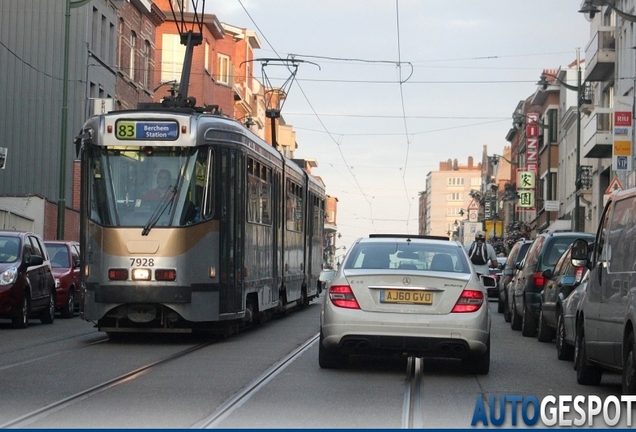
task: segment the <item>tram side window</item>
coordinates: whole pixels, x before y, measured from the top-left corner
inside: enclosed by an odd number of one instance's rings
[[[322,232],[324,217],[324,202],[317,197],[313,196],[313,225],[312,236],[318,238],[322,237]]]
[[[248,193],[247,197],[248,201],[248,222],[271,225],[271,169],[250,158],[248,164]]]
[[[288,180],[287,185],[286,214],[286,225],[288,230],[297,231],[302,231],[303,226],[302,211],[302,187]]]

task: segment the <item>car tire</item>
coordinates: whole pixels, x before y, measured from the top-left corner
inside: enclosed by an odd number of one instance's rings
[[[490,362],[490,336],[489,336],[486,344],[487,348],[485,352],[478,356],[473,357],[469,357],[463,360],[463,363],[467,372],[472,374],[479,375],[483,375],[488,374],[489,370]]]
[[[516,311],[516,305],[514,302],[513,305],[511,313],[511,322],[510,320],[511,329],[516,331],[521,330],[522,326],[522,318]]]
[[[623,357],[622,387],[622,395],[632,395],[636,394],[636,357],[634,337],[634,333],[630,331],[625,341],[625,345]]]
[[[555,341],[557,352],[557,358],[560,360],[572,360],[574,356],[574,347],[570,345],[565,342],[565,330],[563,318],[563,314],[559,313],[557,317],[557,328],[555,337]]]
[[[320,335],[319,346],[319,366],[324,369],[340,369],[345,367],[347,362],[347,356],[344,355],[337,352],[333,352],[328,350],[324,347],[322,342],[323,340],[322,331]]]
[[[506,297],[506,299],[504,299],[504,308],[503,313],[504,321],[509,323],[511,320],[511,314],[508,302]]]
[[[41,311],[39,315],[40,320],[42,324],[51,324],[54,322],[55,314],[55,288],[49,293],[49,298],[48,307]]]
[[[602,376],[602,370],[598,367],[589,364],[587,360],[585,345],[585,336],[582,324],[577,328],[575,350],[575,357],[574,361],[575,365],[577,382],[582,385],[597,385],[600,383]]]
[[[499,313],[503,313],[504,311],[504,303],[500,296],[498,298],[498,303],[497,312]]]
[[[523,308],[522,321],[521,330],[523,337],[535,337],[537,333],[537,323],[534,317],[531,316],[525,302],[524,301]]]
[[[538,342],[551,342],[553,337],[553,331],[549,328],[545,322],[543,311],[540,311],[538,327],[537,338]]]
[[[12,327],[15,329],[23,329],[28,326],[30,310],[30,302],[29,295],[26,290],[23,295],[21,306],[19,313],[12,318]]]
[[[60,313],[61,313],[61,317],[66,318],[72,318],[74,315],[75,301],[74,290],[71,288],[68,293],[67,300],[64,306],[61,310]]]

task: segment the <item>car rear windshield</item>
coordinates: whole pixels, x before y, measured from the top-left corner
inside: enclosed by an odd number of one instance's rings
[[[471,271],[464,250],[455,244],[438,242],[421,242],[401,241],[396,243],[378,242],[370,242],[358,243],[352,248],[344,265],[346,269],[372,269],[430,271],[438,271],[460,273],[470,273]]]
[[[556,238],[551,242],[547,246],[545,253],[544,252],[542,263],[544,267],[554,267],[557,262],[561,256],[568,248],[575,239],[576,238],[572,238],[565,237],[561,238]]]

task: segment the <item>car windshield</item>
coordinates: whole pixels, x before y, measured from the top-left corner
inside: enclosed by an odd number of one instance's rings
[[[437,271],[461,273],[470,273],[471,270],[462,248],[451,243],[433,242],[414,242],[405,240],[396,243],[378,242],[362,242],[355,245],[350,252],[344,265],[345,270],[362,269],[387,269],[425,271]]]
[[[0,263],[11,263],[17,261],[19,255],[20,245],[19,240],[14,237],[0,237]]]
[[[51,266],[54,268],[71,268],[69,257],[66,246],[59,244],[46,244],[47,249],[51,258]]]

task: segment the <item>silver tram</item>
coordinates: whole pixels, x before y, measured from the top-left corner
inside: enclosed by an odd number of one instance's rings
[[[319,276],[322,260],[325,192],[323,184],[236,121],[212,114],[176,108],[170,109],[117,111],[88,118],[76,142],[81,163],[81,222],[80,229],[82,261],[81,315],[84,320],[95,322],[99,330],[107,332],[189,332],[200,330],[232,332],[242,325],[266,320],[274,314],[306,304],[320,294]]]

